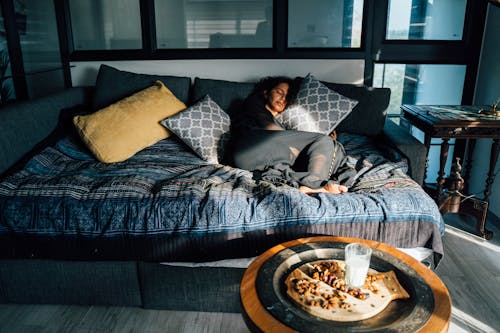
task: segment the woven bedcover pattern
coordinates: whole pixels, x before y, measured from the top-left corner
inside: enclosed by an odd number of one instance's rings
[[[276,242],[301,237],[323,234],[371,239],[406,248],[424,246],[433,249],[439,257],[442,253],[441,235],[444,231],[444,224],[435,203],[406,173],[407,163],[394,150],[384,155],[364,136],[344,134],[338,138],[346,147],[351,174],[355,170],[354,182],[349,193],[339,195],[323,194],[306,195],[287,185],[277,186],[265,182],[255,183],[250,172],[228,166],[207,164],[191,152],[189,148],[175,138],[166,139],[140,152],[125,162],[106,164],[96,161],[77,139],[67,137],[46,148],[27,163],[24,169],[4,179],[0,184],[0,245],[2,257],[39,257],[92,259],[189,260],[204,260],[257,254]]]

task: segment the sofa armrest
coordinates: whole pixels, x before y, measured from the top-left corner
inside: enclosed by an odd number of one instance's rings
[[[67,89],[47,96],[27,101],[23,101],[8,105],[0,109],[0,175],[4,174],[11,167],[23,158],[27,154],[33,150],[35,146],[48,136],[55,128],[58,123],[60,110],[73,107],[77,105],[88,104],[91,98],[91,88],[85,87],[76,87]]]
[[[394,148],[398,149],[408,159],[409,167],[409,174],[415,181],[421,185],[423,184],[425,168],[426,164],[427,150],[424,144],[411,135],[407,130],[406,130],[389,119],[386,120],[382,135],[385,142]]]

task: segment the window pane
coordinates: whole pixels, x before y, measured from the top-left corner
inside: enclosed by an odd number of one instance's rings
[[[70,0],[69,4],[70,6],[72,30],[75,50],[100,50],[123,49],[142,49],[141,24],[139,0]]]
[[[54,4],[50,1],[25,1],[24,6],[16,7],[16,15],[18,22],[18,30],[21,46],[29,98],[33,98],[46,95],[60,90],[64,88],[64,76],[61,59],[59,46],[59,42]],[[16,5],[20,2],[15,1]]]
[[[388,111],[389,115],[400,115],[400,104],[423,104],[460,105],[461,103],[466,67],[465,65],[404,64],[375,64],[373,86],[376,87],[387,87],[391,89],[391,99]]]
[[[337,47],[352,48],[361,46],[361,35],[363,11],[363,0],[311,0],[307,1],[299,0],[288,0],[288,47],[294,48],[309,47]]]
[[[169,49],[178,48],[182,49],[205,48],[271,48],[273,32],[273,0],[235,1],[222,1],[218,0],[208,1],[194,0],[190,1],[178,0],[155,0],[155,11],[158,48]]]
[[[464,20],[467,0],[389,0],[386,39],[409,40],[461,40],[464,24]]]

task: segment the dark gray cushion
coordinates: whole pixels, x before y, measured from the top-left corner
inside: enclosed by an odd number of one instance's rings
[[[350,84],[343,84],[322,82],[328,87],[345,96],[353,99],[359,102],[348,116],[338,125],[337,130],[343,132],[348,132],[356,134],[373,136],[382,133],[386,118],[390,97],[391,92],[389,88],[375,88],[363,86],[358,86]]]
[[[191,104],[197,101],[206,95],[210,95],[213,101],[217,103],[220,107],[230,115],[241,109],[244,100],[252,91],[256,83],[226,81],[222,80],[218,80],[195,78],[192,97],[191,100]]]
[[[60,119],[60,113],[62,109],[69,108],[79,105],[90,103],[91,97],[91,90],[87,88],[79,87],[69,89],[33,100],[15,103],[4,107],[0,113],[0,174],[4,173],[7,174],[17,170],[21,166],[32,156],[42,148],[46,146],[46,139],[56,127]]]
[[[119,70],[110,66],[105,65],[101,65],[96,80],[94,100],[92,106],[94,110],[98,110],[144,89],[153,85],[158,80],[162,81],[169,90],[180,100],[186,104],[188,103],[191,81],[190,77],[163,76],[157,75],[141,74],[124,71]]]

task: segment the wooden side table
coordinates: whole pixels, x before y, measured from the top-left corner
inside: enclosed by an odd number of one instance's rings
[[[472,166],[472,158],[476,140],[480,138],[494,139],[491,149],[489,170],[484,191],[484,198],[480,200],[475,198],[465,200],[455,212],[459,212],[474,216],[477,220],[476,231],[483,238],[490,239],[494,235],[485,227],[489,196],[494,179],[494,172],[500,149],[500,117],[484,115],[478,112],[483,108],[478,106],[402,105],[401,108],[403,115],[411,124],[424,132],[424,144],[429,152],[432,137],[442,139],[440,158],[440,164],[437,181],[437,190],[434,198],[440,207],[442,214],[446,213],[451,210],[448,205],[442,203],[448,199],[442,197],[443,191],[445,185],[444,170],[448,154],[450,139],[467,139],[468,145],[467,163],[465,172],[464,191],[466,192]]]
[[[442,333],[447,332],[451,316],[451,300],[448,290],[437,274],[412,257],[384,243],[364,239],[330,236],[319,236],[290,241],[274,246],[255,259],[246,270],[240,285],[240,294],[243,316],[248,327],[253,332],[343,332],[355,332],[362,333],[387,331],[394,332],[422,332]],[[407,291],[411,294],[410,299],[399,303],[397,301],[375,317],[355,322],[339,322],[327,320],[312,316],[296,306],[287,298],[286,293],[281,286],[286,275],[296,267],[304,263],[320,259],[336,259],[343,260],[344,247],[351,242],[364,243],[373,249],[370,267],[377,269],[377,265],[386,269],[392,269],[401,275],[397,278],[407,280]],[[266,293],[276,294],[276,301],[267,301]]]

